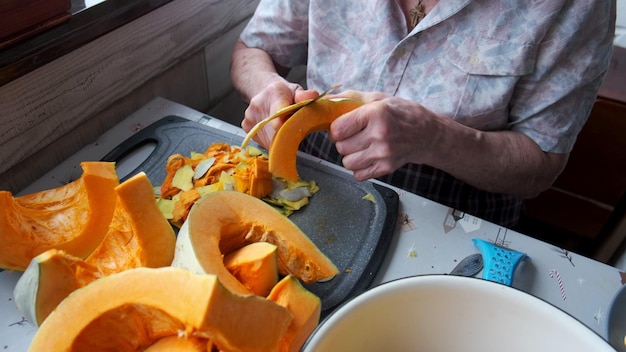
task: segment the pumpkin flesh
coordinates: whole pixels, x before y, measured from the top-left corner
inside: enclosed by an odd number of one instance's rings
[[[254,294],[264,297],[268,295],[272,289],[278,282],[278,270],[277,247],[271,243],[263,242],[256,242],[247,245],[235,251],[230,253],[224,257],[224,264],[227,270]]]
[[[328,130],[331,124],[335,119],[344,114],[357,108],[363,104],[359,101],[350,99],[335,100],[322,98],[302,107],[297,111],[288,119],[284,123],[278,130],[274,136],[271,143],[269,153],[269,171],[273,176],[295,182],[299,180],[296,164],[298,148],[303,139],[309,134],[317,131]]]
[[[77,257],[85,258],[99,245],[106,233],[114,213],[116,199],[114,189],[119,183],[114,163],[104,162],[82,162],[83,173],[79,179],[60,187],[14,198],[10,192],[0,190],[0,268],[23,271],[33,258],[49,249],[60,249]]]
[[[200,273],[216,274],[226,287],[233,292],[244,295],[252,293],[224,267],[223,256],[254,242],[268,242],[277,246],[278,265],[279,273],[283,275],[291,274],[306,283],[327,280],[338,274],[338,269],[295,224],[260,199],[242,193],[231,191],[221,191],[208,194],[197,201],[191,210],[187,221],[188,227],[182,226],[178,234],[175,257],[171,265],[182,267]]]
[[[14,290],[14,296],[17,308],[27,320],[37,326],[52,312],[60,302],[72,292],[105,275],[97,267],[87,263],[81,259],[56,249],[51,249],[34,258],[18,281]]]
[[[161,338],[142,352],[212,352],[212,347],[210,341],[206,339],[192,336],[181,336],[175,335]]]
[[[18,282],[14,291],[17,306],[29,321],[37,325],[41,324],[54,308],[72,292],[99,278],[137,267],[160,267],[170,265],[174,255],[175,237],[173,230],[156,205],[153,188],[145,173],[139,173],[116,187],[117,203],[113,218],[110,224],[109,230],[101,243],[91,255],[84,260],[60,250],[49,250],[33,259]]]
[[[321,312],[321,299],[303,287],[297,279],[291,275],[288,275],[283,278],[271,291],[267,298],[285,307],[292,313],[294,318],[281,342],[279,352],[298,352],[319,323]]]
[[[106,236],[97,249],[86,259],[87,263],[97,266],[109,273],[115,273],[135,267],[160,267],[170,265],[174,255],[176,237],[171,225],[163,216],[156,203],[153,186],[145,173],[141,172],[124,181],[115,190],[118,200],[118,205]]]
[[[167,267],[163,268],[135,268],[97,280],[76,291],[62,302],[43,323],[37,332],[30,347],[30,351],[91,351],[95,350],[130,351],[140,351],[150,346],[163,337],[176,335],[180,332],[208,338],[220,349],[226,351],[275,351],[293,317],[289,311],[273,302],[258,296],[243,297],[230,293],[214,275],[197,275],[180,268]]]

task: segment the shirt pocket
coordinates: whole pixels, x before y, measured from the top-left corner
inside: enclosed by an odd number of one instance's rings
[[[475,75],[494,76],[520,76],[529,74],[534,71],[536,58],[536,46],[532,44],[505,42],[497,39],[489,38],[477,38],[458,35],[454,35],[448,38],[448,44],[446,48],[446,59],[457,68],[469,74]]]
[[[466,125],[485,130],[493,130],[502,129],[508,124],[508,108],[517,82],[521,76],[532,74],[535,70],[537,50],[536,46],[532,44],[508,42],[492,38],[471,37],[460,35],[451,35],[448,39],[445,51],[445,65],[450,69],[457,87],[456,98],[457,105],[454,114],[454,119]]]

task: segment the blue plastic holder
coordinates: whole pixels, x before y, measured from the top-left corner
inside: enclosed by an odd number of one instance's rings
[[[521,252],[502,247],[487,241],[475,237],[472,241],[478,248],[482,254],[484,266],[483,274],[482,278],[491,281],[511,286],[515,270],[522,259],[526,258],[526,254]]]

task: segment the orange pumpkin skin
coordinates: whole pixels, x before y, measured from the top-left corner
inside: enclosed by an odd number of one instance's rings
[[[269,171],[273,176],[285,179],[294,182],[298,182],[298,173],[296,165],[298,148],[303,139],[310,133],[323,130],[328,130],[332,122],[340,116],[361,106],[362,102],[350,99],[333,100],[322,98],[302,107],[291,116],[278,130],[272,140],[269,152]]]
[[[81,258],[85,258],[99,245],[106,233],[113,216],[116,200],[114,189],[119,183],[114,163],[104,162],[82,162],[81,166],[83,170],[82,176],[75,181],[57,188],[14,198],[10,192],[0,190],[0,268],[23,271],[34,257],[50,249],[56,248]]]
[[[269,205],[261,200],[246,194],[234,191],[218,191],[206,195],[198,200],[192,208],[186,222],[178,233],[175,258],[172,265],[187,268],[197,273],[215,274],[228,289],[235,293],[247,295],[252,293],[224,267],[223,256],[254,242],[268,242],[277,246],[278,264],[279,272],[284,275],[290,274],[307,283],[330,279],[340,272],[336,267],[296,225]]]
[[[245,297],[232,294],[212,275],[197,275],[180,268],[165,267],[161,268],[139,268],[127,270],[95,281],[71,294],[46,319],[36,333],[30,347],[30,352],[47,351],[138,351],[147,348],[163,337],[175,335],[180,332],[209,337],[221,351],[276,351],[280,341],[292,319],[291,313],[285,308],[264,298],[252,295]]]
[[[113,218],[110,224],[109,230],[101,243],[91,255],[84,260],[60,250],[49,250],[34,258],[16,285],[14,293],[17,306],[31,323],[40,325],[50,313],[60,302],[72,292],[99,278],[136,267],[160,267],[170,265],[173,258],[175,246],[175,235],[172,228],[157,207],[151,182],[144,173],[139,173],[116,187],[117,203]]]

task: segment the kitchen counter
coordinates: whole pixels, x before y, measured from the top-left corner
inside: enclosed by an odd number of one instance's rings
[[[459,213],[445,206],[407,192],[390,187],[398,193],[400,202],[398,221],[389,250],[373,281],[372,286],[400,278],[417,275],[432,274],[447,274],[466,256],[480,252],[471,239],[479,238],[513,250],[525,253],[527,257],[521,261],[514,274],[512,286],[546,301],[568,313],[606,339],[608,315],[614,297],[626,282],[626,273],[616,268],[565,250],[467,214]],[[99,160],[113,148],[138,131],[165,116],[176,115],[243,136],[244,132],[240,128],[168,100],[157,98],[133,114],[25,189],[19,194],[25,194],[54,187],[80,176],[80,160]],[[36,328],[24,319],[14,305],[12,291],[20,275],[16,272],[0,271],[0,348],[4,351],[24,351],[34,335]],[[118,173],[121,179],[135,167],[134,157],[143,161],[154,147],[147,145],[119,163]],[[339,167],[320,161],[329,167],[344,171]]]

